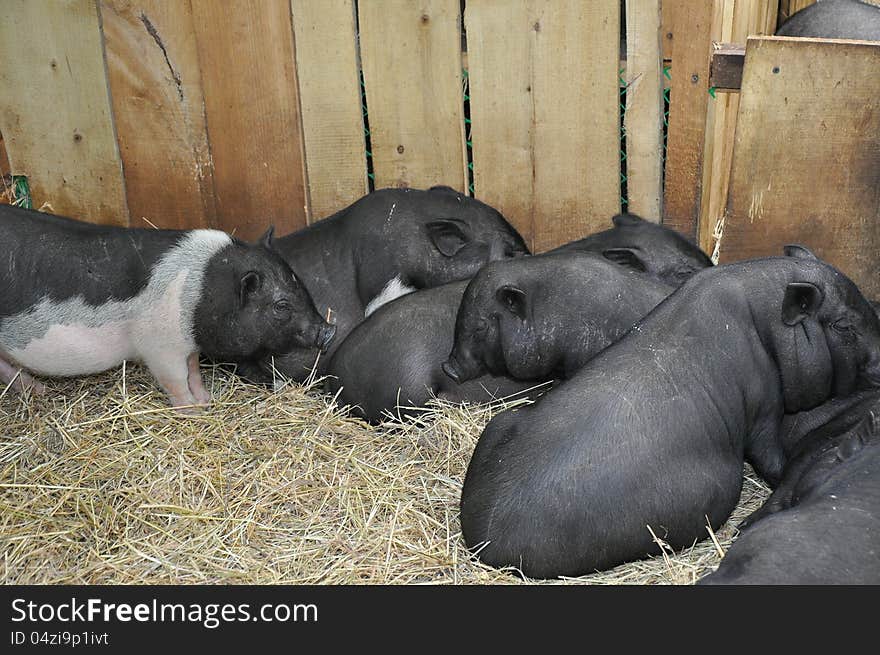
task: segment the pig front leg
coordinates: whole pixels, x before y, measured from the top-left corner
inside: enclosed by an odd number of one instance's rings
[[[34,393],[41,395],[45,392],[45,386],[37,381],[31,376],[23,370],[21,370],[0,356],[0,382],[4,388],[11,384],[11,389],[20,392],[30,389]]]
[[[166,392],[173,407],[178,408],[180,413],[187,414],[197,414],[200,410],[196,407],[189,407],[201,404],[191,390],[189,384],[191,366],[188,358],[176,353],[167,351],[159,355],[145,360],[145,364],[156,379]]]
[[[212,400],[210,392],[205,388],[199,365],[199,353],[191,353],[187,359],[188,369],[188,387],[191,393],[198,403],[204,405],[210,405]]]

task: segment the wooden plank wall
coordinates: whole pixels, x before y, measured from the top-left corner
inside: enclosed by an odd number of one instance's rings
[[[166,227],[218,227],[252,239],[273,222],[281,233],[298,229],[353,202],[369,189],[360,75],[363,70],[375,187],[444,185],[468,189],[468,152],[472,154],[474,195],[500,208],[537,252],[606,227],[610,216],[620,210],[620,141],[619,74],[628,86],[625,119],[629,210],[663,221],[711,249],[713,228],[726,209],[737,96],[712,101],[706,92],[710,43],[773,30],[774,17],[806,2],[763,0],[624,0],[629,9],[627,62],[620,63],[620,0],[280,0],[185,0],[9,0],[0,29],[0,125],[13,173],[28,175],[36,207],[48,201],[54,211],[101,222]],[[673,68],[666,170],[661,169],[662,56]],[[463,70],[469,72],[471,139],[466,143]],[[467,52],[463,52],[462,27],[467,33]]]
[[[97,7],[92,0],[73,0],[55,2],[10,0],[3,5],[3,17],[0,21],[0,72],[0,124],[13,173],[27,173],[35,207],[48,201],[56,213],[77,215],[97,223],[128,225],[129,219],[121,161],[114,131]]]
[[[469,0],[466,10],[473,146],[475,196],[501,208],[537,253],[608,226],[610,217],[620,209],[619,158],[619,0],[596,0],[587,4],[576,0],[510,2],[503,0]]]
[[[721,262],[780,253],[784,243],[803,243],[850,276],[870,298],[880,298],[880,222],[880,75],[880,43],[834,42],[777,37],[749,38],[743,79],[728,210],[720,251]]]
[[[375,183],[377,187],[427,187],[442,183],[465,192],[467,188],[467,164],[465,150],[459,0],[387,0],[383,2],[360,2],[358,6],[361,56],[369,115]]]
[[[204,99],[190,3],[169,3],[162,0],[103,0],[100,5],[106,47],[107,69],[118,141],[126,178],[126,191],[132,226],[171,228],[216,227],[215,191],[204,109]]]
[[[446,184],[465,191],[469,183],[462,82],[464,65],[469,66],[475,195],[501,208],[538,252],[607,226],[610,216],[620,210],[619,1],[468,0],[464,17],[460,0],[231,0],[223,5],[207,0],[169,3],[161,0],[14,0],[16,6],[2,26],[4,66],[0,126],[6,136],[13,173],[29,175],[36,204],[49,199],[54,210],[90,220],[162,227],[217,227],[251,239],[273,222],[281,233],[294,230],[350,204],[369,189],[359,73],[363,69],[375,187]],[[656,16],[643,17],[634,7],[629,128],[632,208],[659,220],[661,79]],[[467,20],[470,45],[467,60],[462,50],[462,23]]]

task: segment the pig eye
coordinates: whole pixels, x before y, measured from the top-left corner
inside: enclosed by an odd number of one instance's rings
[[[681,281],[685,281],[691,277],[696,273],[696,270],[690,267],[681,267],[675,270],[673,274],[676,279]]]
[[[282,299],[274,303],[274,310],[278,313],[289,313],[292,309],[292,305],[289,300]]]
[[[849,319],[845,318],[841,318],[831,323],[830,327],[834,330],[840,333],[847,334],[856,332],[856,328]]]

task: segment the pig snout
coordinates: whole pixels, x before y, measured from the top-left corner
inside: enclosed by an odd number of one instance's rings
[[[336,325],[329,324],[325,324],[319,328],[318,328],[315,340],[315,345],[320,351],[325,351],[335,336],[337,329]]]
[[[449,356],[446,362],[443,363],[441,368],[448,377],[459,384],[466,382],[482,375],[484,372],[480,363],[471,357],[454,353]]]
[[[454,360],[450,359],[442,364],[442,369],[445,374],[451,379],[458,384],[462,383],[461,382],[461,376],[459,372],[456,364]]]

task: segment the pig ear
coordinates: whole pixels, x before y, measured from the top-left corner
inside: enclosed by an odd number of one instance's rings
[[[526,295],[524,291],[511,285],[506,285],[499,288],[496,292],[496,298],[501,305],[508,311],[522,320],[526,319]]]
[[[240,281],[240,306],[244,307],[247,305],[252,295],[258,291],[262,285],[262,278],[258,272],[254,271],[249,271],[243,275]]]
[[[274,225],[270,225],[270,226],[257,242],[267,249],[273,249],[274,229]]]
[[[446,185],[436,185],[429,188],[429,192],[437,192],[458,195],[458,191]]]
[[[789,244],[784,246],[783,251],[785,256],[803,259],[809,259],[816,260],[820,259],[809,249],[799,244]]]
[[[455,221],[448,219],[442,219],[428,223],[426,227],[428,231],[429,237],[436,248],[446,257],[451,257],[457,254],[469,241],[469,239],[460,225]]]
[[[644,263],[634,250],[629,248],[611,248],[603,251],[602,255],[607,259],[622,266],[630,268],[641,272],[645,272],[646,268]]]
[[[637,226],[642,224],[646,221],[637,215],[633,214],[619,214],[612,217],[612,222],[616,227]]]
[[[821,305],[824,299],[824,293],[816,286],[808,282],[792,282],[787,285],[782,306],[782,321],[790,327],[798,324],[808,317],[814,315]]]

